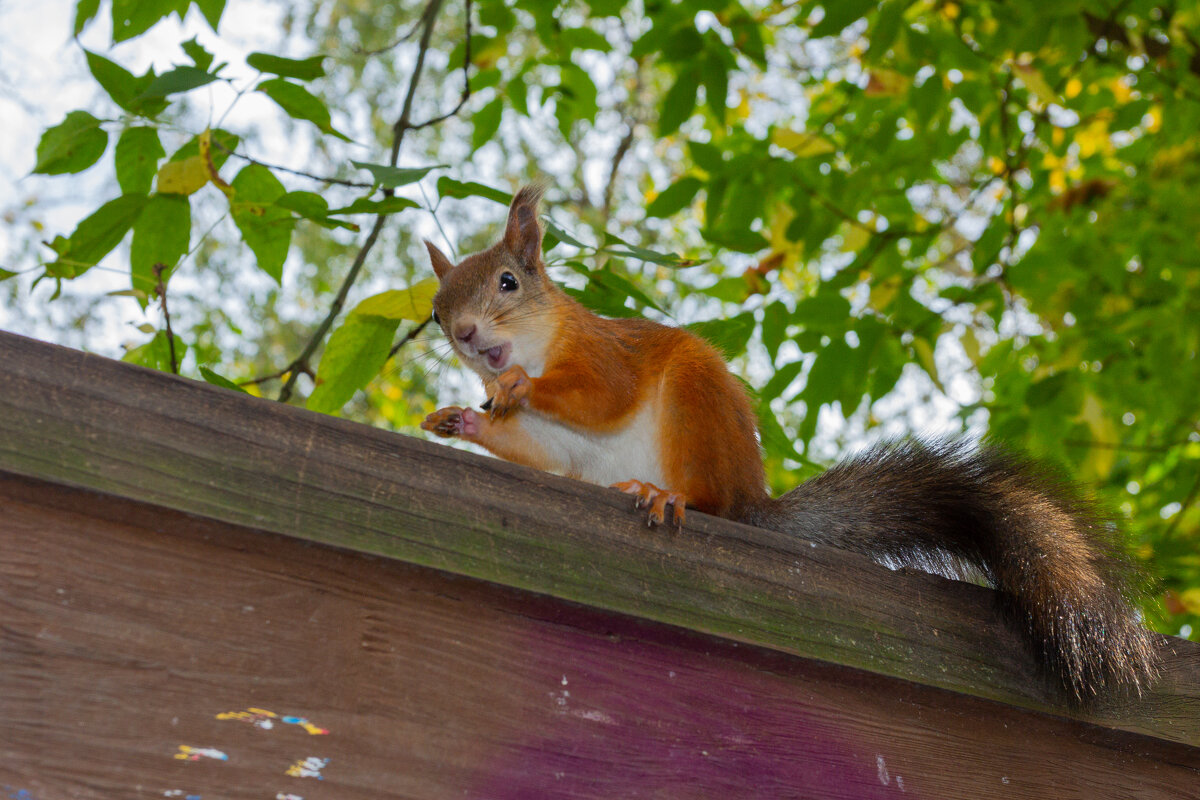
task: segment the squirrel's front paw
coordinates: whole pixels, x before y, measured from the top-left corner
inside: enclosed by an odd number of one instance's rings
[[[454,407],[446,407],[429,414],[421,424],[422,429],[433,433],[441,437],[470,437],[478,434],[478,415],[473,410]]]
[[[496,380],[496,391],[491,400],[490,415],[493,420],[502,418],[512,411],[527,405],[532,391],[532,380],[521,366],[513,366],[501,374]]]

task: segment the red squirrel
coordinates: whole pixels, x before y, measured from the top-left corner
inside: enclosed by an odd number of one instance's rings
[[[457,407],[441,408],[421,423],[427,431],[476,443],[503,459],[616,488],[635,496],[635,506],[648,508],[648,523],[683,525],[686,507],[865,554],[886,564],[912,564],[959,577],[982,573],[1017,615],[1047,668],[1075,698],[1083,700],[1125,685],[1140,691],[1157,672],[1152,641],[1130,604],[1138,578],[1119,547],[1115,530],[1093,514],[1068,483],[999,447],[911,440],[874,447],[773,500],[767,492],[754,411],[745,390],[712,346],[688,331],[641,319],[610,319],[597,316],[564,293],[548,277],[541,255],[542,232],[538,219],[541,187],[523,187],[512,200],[502,241],[455,264],[431,243],[425,242],[440,285],[433,302],[434,316],[462,361],[479,375],[490,397],[484,413]]]

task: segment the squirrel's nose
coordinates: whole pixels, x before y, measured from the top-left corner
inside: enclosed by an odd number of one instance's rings
[[[465,344],[469,344],[476,332],[476,324],[472,324],[468,327],[460,328],[455,331],[456,338]]]

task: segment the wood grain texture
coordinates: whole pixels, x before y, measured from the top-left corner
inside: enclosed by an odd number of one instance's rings
[[[187,797],[245,799],[294,795],[310,800],[404,798],[817,798],[849,800],[895,797],[1021,800],[1025,798],[1177,800],[1200,786],[1200,750],[730,641],[433,570],[241,528],[73,489],[0,475],[0,784],[5,796],[35,800]],[[216,716],[251,707],[278,714],[270,730]],[[288,768],[308,757],[322,760],[321,779],[287,776]],[[180,745],[217,750],[225,760],[176,761]],[[329,733],[312,735],[283,716],[303,717]]]
[[[1183,743],[1200,746],[1200,646],[1162,637],[1164,676],[1143,698],[1114,698],[1086,713],[1065,709],[1037,671],[1020,635],[996,611],[993,592],[917,573],[893,573],[851,554],[700,514],[691,515],[683,534],[646,529],[619,493],[441,446],[7,334],[0,334],[0,468],[11,473],[95,490],[200,516],[389,557],[807,657]]]

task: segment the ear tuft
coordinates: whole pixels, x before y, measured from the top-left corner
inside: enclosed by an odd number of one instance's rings
[[[423,240],[429,254],[433,269],[440,282],[450,271],[455,266],[433,243],[428,240]]]
[[[538,208],[545,189],[544,185],[536,183],[522,187],[516,194],[511,202],[503,243],[523,264],[529,270],[535,270],[541,261],[542,232],[538,219]]]

